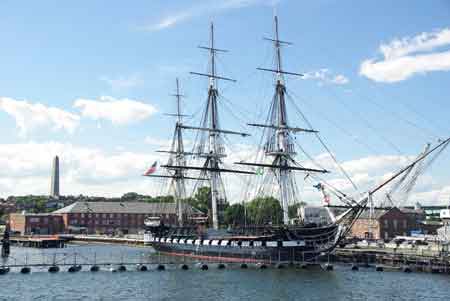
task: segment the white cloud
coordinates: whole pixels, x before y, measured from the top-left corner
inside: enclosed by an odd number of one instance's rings
[[[104,76],[100,77],[100,80],[106,83],[110,86],[112,90],[122,90],[132,88],[142,84],[143,82],[141,76],[137,74],[134,74],[130,76],[121,76],[113,78],[112,77]]]
[[[34,194],[47,194],[49,189],[52,157],[59,154],[61,167],[61,188],[63,194],[79,194],[103,196],[118,196],[130,191],[153,195],[165,192],[164,182],[153,179],[148,179],[141,176],[142,172],[155,161],[164,162],[166,156],[149,152],[130,152],[123,149],[109,150],[96,147],[87,147],[65,143],[52,142],[42,143],[29,142],[20,144],[0,144],[0,196]],[[342,163],[362,192],[374,187],[408,162],[411,157],[391,156],[372,156],[348,161]],[[409,199],[409,205],[418,201],[424,204],[439,204],[446,203],[450,197],[450,183],[444,181],[438,182],[427,174],[420,178]],[[223,178],[227,189],[228,200],[233,203],[238,202],[244,199],[244,194],[251,191],[258,179],[252,176],[224,174]],[[304,174],[297,172],[297,183],[300,190],[300,198],[310,204],[317,204],[322,202],[322,195],[312,186],[318,182],[310,177],[304,182]],[[329,183],[348,194],[358,198],[350,183],[345,179],[333,168],[326,155],[318,155],[320,163],[334,172],[330,175],[324,176]],[[244,169],[244,167],[230,164],[242,160],[252,163],[251,154],[256,150],[253,146],[234,144],[230,156],[224,159],[226,168]],[[376,201],[381,201],[384,196],[384,191],[376,194]],[[337,198],[333,197],[332,204],[338,204]]]
[[[160,148],[169,149],[172,143],[172,140],[167,139],[163,139],[155,137],[146,136],[144,139],[144,143],[145,143],[152,146]]]
[[[317,70],[304,73],[302,79],[307,80],[315,80],[319,81],[320,84],[331,84],[344,85],[349,83],[349,79],[343,75],[341,74],[333,74],[330,70],[326,68],[324,68]]]
[[[377,173],[391,171],[396,168],[399,168],[406,165],[413,160],[414,157],[410,156],[388,155],[382,155],[378,156],[370,156],[341,163],[343,167],[349,174],[355,174],[365,172],[372,174]]]
[[[336,84],[340,84],[341,85],[349,83],[349,82],[348,78],[343,75],[339,74],[339,75],[334,76],[331,81],[332,82]]]
[[[182,11],[178,11],[166,16],[154,23],[148,25],[140,26],[139,29],[146,31],[157,31],[169,28],[186,21],[199,16],[208,15],[224,11],[259,5],[265,5],[274,6],[281,0],[208,0],[200,4],[189,7]]]
[[[73,133],[79,125],[79,116],[55,107],[49,107],[40,103],[31,103],[25,100],[17,100],[5,97],[0,97],[0,109],[4,111],[15,119],[16,125],[19,129],[21,136],[25,136],[30,132],[36,129],[41,128],[49,127],[54,130],[64,130],[70,133]]]
[[[43,143],[28,142],[20,144],[0,144],[0,194],[3,198],[9,195],[47,194],[49,190],[52,158],[56,155],[60,156],[61,186],[62,194],[82,194],[91,195],[118,196],[129,191],[134,191],[142,193],[158,193],[160,188],[155,186],[156,182],[151,183],[145,178],[140,176],[158,157],[153,154],[118,151],[112,152],[97,148],[78,146],[70,144],[53,142]]]
[[[438,47],[444,46],[450,44],[450,29],[448,28],[443,29],[443,30],[430,33],[425,32],[411,38],[407,37],[400,39],[395,39],[388,44],[384,44],[380,46],[380,51],[384,56],[387,60],[402,57],[406,55],[421,52],[427,52],[432,50]]]
[[[379,52],[383,55],[384,59],[370,59],[363,61],[360,67],[360,74],[368,78],[378,82],[396,82],[404,80],[418,73],[423,73],[435,71],[446,71],[450,70],[450,50],[436,51],[436,48],[450,45],[450,29],[446,28],[439,31],[429,33],[425,32],[411,38],[407,37],[400,39],[395,39],[389,43],[380,45]]]
[[[157,111],[155,107],[149,104],[129,99],[117,99],[107,96],[102,96],[99,100],[83,99],[77,99],[74,103],[74,107],[80,109],[82,116],[96,120],[106,119],[110,121],[114,124],[118,124],[120,125],[127,124],[143,120],[151,116]]]

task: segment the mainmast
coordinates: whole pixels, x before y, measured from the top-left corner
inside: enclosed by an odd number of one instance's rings
[[[224,147],[220,140],[219,133],[215,131],[219,129],[218,122],[217,100],[218,92],[216,81],[216,72],[215,59],[216,51],[214,43],[214,26],[211,22],[210,39],[210,47],[209,51],[210,55],[210,64],[209,85],[208,92],[207,111],[205,115],[204,125],[210,124],[206,127],[213,129],[209,133],[209,142],[207,147],[199,150],[204,158],[206,159],[205,165],[215,169],[219,168],[220,159],[226,157]],[[209,174],[210,178],[212,213],[213,229],[219,229],[219,206],[226,204],[226,195],[219,192],[222,181],[220,172],[212,170]]]
[[[290,75],[302,76],[301,74],[283,71],[282,64],[281,47],[285,45],[291,45],[291,43],[279,39],[278,19],[275,15],[274,22],[274,38],[266,38],[264,39],[273,42],[275,54],[275,65],[273,69],[256,68],[260,70],[275,73],[275,91],[270,108],[268,119],[268,124],[248,124],[252,126],[267,128],[267,133],[264,148],[265,157],[269,158],[270,163],[251,163],[239,162],[239,164],[268,168],[271,172],[265,175],[264,181],[259,190],[258,195],[266,194],[265,187],[268,182],[273,183],[278,187],[280,204],[283,211],[283,224],[289,224],[288,209],[289,205],[298,201],[297,190],[295,181],[295,177],[291,171],[298,170],[306,172],[328,172],[325,170],[320,170],[308,168],[304,168],[294,160],[296,153],[293,136],[296,132],[308,132],[315,133],[314,129],[307,129],[291,127],[289,125],[286,106],[286,89],[284,77],[285,74]]]
[[[225,134],[232,134],[246,136],[249,134],[221,129],[218,106],[219,93],[217,83],[218,80],[236,81],[232,79],[217,75],[216,68],[216,56],[218,52],[226,52],[226,50],[215,48],[214,26],[211,22],[210,33],[210,44],[208,47],[200,46],[198,47],[209,51],[209,68],[208,73],[191,72],[191,74],[208,77],[209,80],[207,100],[200,127],[188,126],[182,125],[181,128],[200,131],[200,137],[199,142],[194,152],[197,156],[203,159],[204,161],[202,166],[166,166],[180,169],[201,170],[199,179],[208,179],[211,192],[212,222],[214,230],[219,228],[219,219],[223,205],[226,203],[226,196],[221,173],[226,172],[235,173],[254,174],[250,172],[222,168],[222,159],[226,157],[223,136]]]

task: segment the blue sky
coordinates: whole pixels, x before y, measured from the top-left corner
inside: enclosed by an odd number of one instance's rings
[[[223,108],[222,123],[231,129],[243,129],[255,135],[248,141],[230,138],[237,145],[258,141],[257,133],[245,127],[244,122],[261,121],[270,100],[273,86],[270,75],[256,71],[255,67],[271,67],[271,45],[261,38],[272,36],[274,12],[280,17],[281,37],[295,44],[283,50],[285,70],[307,74],[304,79],[288,77],[287,84],[297,104],[321,133],[339,159],[350,166],[359,160],[371,158],[394,160],[419,153],[425,142],[450,135],[449,111],[450,69],[449,55],[450,5],[449,1],[382,1],[358,3],[351,1],[236,0],[211,1],[139,1],[115,3],[108,1],[81,1],[61,3],[57,1],[1,1],[0,6],[0,35],[2,43],[0,59],[0,126],[2,130],[0,187],[4,196],[11,194],[47,193],[50,162],[54,153],[62,153],[63,192],[116,195],[132,190],[157,194],[155,186],[139,176],[139,171],[158,158],[152,151],[165,145],[172,132],[173,121],[162,114],[174,110],[173,99],[168,95],[173,92],[175,79],[179,76],[185,95],[185,110],[189,113],[197,112],[205,100],[206,80],[189,75],[189,71],[205,72],[208,55],[196,47],[208,43],[209,22],[215,21],[217,47],[231,50],[219,58],[219,72],[239,81],[220,84],[225,97],[236,110],[235,117]],[[444,154],[417,192],[416,199],[447,200],[450,195],[449,154]],[[297,137],[315,157],[323,152],[308,137]],[[371,170],[353,174],[357,178],[364,174],[382,176],[388,171],[370,166]],[[292,125],[303,125],[293,111],[291,117]],[[198,115],[190,122],[198,123]]]

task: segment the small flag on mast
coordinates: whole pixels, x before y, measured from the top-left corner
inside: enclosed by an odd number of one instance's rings
[[[264,171],[265,170],[261,167],[258,167],[256,170],[255,174],[258,175],[263,175]]]
[[[153,174],[156,170],[157,168],[157,161],[155,161],[152,165],[143,175],[146,176]]]
[[[320,182],[316,185],[313,185],[313,187],[320,191],[321,191],[325,188],[323,186]]]
[[[324,202],[326,205],[330,205],[330,196],[324,192]]]

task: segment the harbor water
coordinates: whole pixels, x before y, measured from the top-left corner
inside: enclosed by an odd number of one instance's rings
[[[128,272],[110,273],[105,266],[98,272],[90,272],[88,266],[78,273],[67,273],[67,267],[62,267],[59,273],[48,273],[46,269],[32,268],[31,274],[24,275],[13,269],[7,275],[0,275],[0,300],[357,300],[449,300],[450,292],[450,275],[421,273],[385,272],[377,272],[372,268],[361,268],[357,271],[352,271],[349,265],[336,265],[333,271],[326,271],[316,268],[305,269],[291,268],[280,269],[270,268],[264,270],[253,267],[242,269],[237,266],[228,266],[224,269],[218,269],[212,265],[206,272],[190,264],[190,270],[182,270],[176,265],[170,265],[163,271],[157,271],[153,268],[146,272],[138,272],[130,266]],[[137,262],[147,256],[151,252],[150,248],[109,245],[71,245],[63,249],[50,249],[12,248],[10,263],[26,257],[36,262],[64,255],[68,263],[72,260],[70,254],[78,253],[79,260],[92,259],[94,253],[97,261],[130,261]]]

